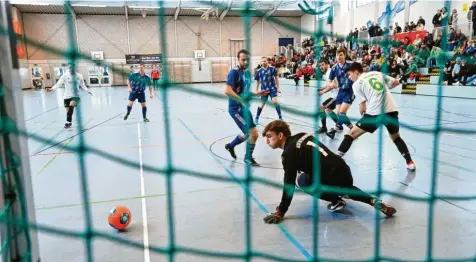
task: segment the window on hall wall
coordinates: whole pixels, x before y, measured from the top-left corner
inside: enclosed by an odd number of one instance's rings
[[[357,8],[363,6],[370,4],[375,2],[375,0],[355,0],[356,4],[356,6]]]

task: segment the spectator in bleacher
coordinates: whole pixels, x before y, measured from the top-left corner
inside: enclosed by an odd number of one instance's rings
[[[410,32],[411,31],[410,28],[409,22],[406,22],[405,26],[404,27],[404,32]]]
[[[457,56],[456,61],[453,67],[452,74],[452,79],[454,80],[454,84],[458,84],[459,82],[459,73],[461,69],[461,58]]]
[[[408,67],[407,71],[403,74],[401,79],[400,82],[402,83],[406,83],[408,79],[413,79],[415,74],[419,72],[418,69],[417,65],[414,62],[414,58],[412,57],[411,56],[408,60],[409,67]]]
[[[434,16],[432,20],[432,25],[433,23],[434,28],[439,28],[441,25],[441,9],[438,9],[436,14]]]
[[[456,27],[458,20],[458,16],[457,9],[453,9],[451,15],[449,17],[448,21],[448,25],[451,27],[456,28]]]
[[[441,48],[438,46],[434,45],[431,50],[429,58],[428,58],[426,66],[429,68],[434,66],[435,65],[438,67],[441,63],[442,62],[440,56],[440,55],[442,52]]]
[[[469,19],[472,23],[473,32],[473,36],[476,35],[476,1],[473,1],[472,4],[472,6],[468,9],[473,12],[471,12],[471,17]]]
[[[398,34],[402,32],[402,28],[399,26],[397,22],[395,23],[394,34]]]
[[[453,51],[455,47],[456,39],[456,33],[455,33],[453,28],[451,28],[449,29],[448,38],[448,51]]]
[[[419,18],[417,22],[417,24],[422,24],[424,28],[425,24],[425,21],[422,16],[419,16]]]
[[[411,21],[409,27],[410,31],[415,31],[417,26],[416,25],[413,21]]]
[[[422,44],[420,49],[418,53],[418,55],[423,61],[424,65],[427,65],[427,62],[430,56],[430,52],[431,52],[429,48],[424,44]]]
[[[474,56],[476,52],[475,44],[474,40],[470,40],[469,42],[468,40],[468,45],[465,49],[465,54],[469,56]]]
[[[472,76],[470,70],[471,70],[470,66],[466,63],[466,59],[462,59],[461,62],[460,70],[458,74],[458,76],[459,82],[455,82],[454,85],[466,85],[468,78],[468,77]]]
[[[399,78],[401,74],[400,67],[397,61],[392,59],[391,64],[388,69],[388,73],[391,77],[395,78]]]
[[[452,73],[454,65],[451,61],[448,60],[445,64],[444,69],[443,67],[444,75],[443,81],[442,83],[446,85],[452,85],[453,82]]]
[[[455,47],[459,47],[464,44],[465,41],[467,41],[467,37],[461,32],[461,29],[456,29],[455,40]]]

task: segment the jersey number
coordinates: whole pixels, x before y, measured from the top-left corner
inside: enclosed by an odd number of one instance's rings
[[[384,84],[376,78],[371,78],[368,80],[370,85],[374,90],[378,91],[382,91],[384,87]]]
[[[327,157],[328,155],[326,151],[313,142],[312,141],[308,141],[307,144],[308,145],[315,147],[325,156]]]

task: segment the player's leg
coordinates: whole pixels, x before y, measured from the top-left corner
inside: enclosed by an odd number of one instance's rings
[[[326,132],[326,135],[332,139],[334,139],[336,132],[342,132],[343,130],[342,121],[339,116],[342,109],[343,103],[342,99],[338,95],[336,98],[335,103],[336,109],[337,119],[335,127],[330,130],[331,131]]]
[[[345,162],[340,167],[338,171],[333,174],[333,178],[337,179],[338,183],[338,186],[344,188],[349,189],[353,192],[348,193],[347,196],[351,199],[355,201],[362,202],[370,205],[374,207],[379,210],[387,216],[391,216],[396,213],[396,209],[391,206],[361,190],[361,189],[353,185],[353,179],[351,171],[349,167]]]
[[[232,158],[236,159],[237,157],[235,153],[234,148],[248,139],[249,135],[250,134],[246,135],[248,133],[246,129],[247,123],[245,119],[242,115],[242,111],[244,110],[244,107],[242,107],[237,109],[229,110],[229,113],[232,118],[236,124],[240,129],[243,133],[238,134],[231,142],[226,144],[225,148],[230,154]]]
[[[261,104],[258,106],[257,111],[256,117],[255,120],[255,124],[258,124],[259,122],[259,118],[262,111],[264,107],[266,102],[268,99],[268,95],[264,95],[266,96],[261,96]]]
[[[141,94],[140,94],[138,98],[138,102],[141,104],[142,108],[143,121],[145,122],[149,122],[149,119],[146,117],[147,113],[147,107],[146,103],[145,92]]]
[[[64,99],[64,105],[66,112],[66,122],[64,126],[64,128],[68,128],[71,127],[72,123],[72,111],[70,115],[70,110],[73,111],[70,109],[70,105],[73,99],[71,98],[67,99]]]
[[[326,133],[329,137],[333,139],[335,137],[335,133],[343,130],[342,127],[344,124],[350,129],[352,129],[352,124],[350,120],[347,116],[347,112],[351,105],[354,99],[353,94],[351,95],[346,95],[346,96],[342,98],[341,102],[342,102],[339,109],[338,118],[336,125],[336,128],[334,128],[330,131]]]
[[[376,129],[377,131],[378,125],[376,122],[376,116],[364,115],[357,123],[357,124],[353,126],[351,130],[345,135],[343,140],[339,146],[337,154],[341,156],[344,156],[345,154],[350,148],[354,140],[356,139],[367,132],[372,133],[374,133]]]
[[[388,117],[385,122],[385,125],[392,140],[401,154],[405,159],[407,164],[407,169],[411,170],[412,171],[416,169],[415,163],[413,161],[409,152],[408,148],[406,144],[400,136],[399,132],[399,128],[398,111],[397,112],[393,112],[385,114]]]
[[[327,127],[326,122],[327,115],[329,115],[336,124],[338,119],[337,114],[336,115],[333,111],[336,107],[336,102],[335,98],[328,98],[320,105],[320,109],[321,127],[317,132],[319,134],[328,132],[327,131]]]
[[[126,114],[124,117],[124,120],[127,120],[129,115],[130,115],[130,113],[132,109],[133,104],[134,102],[137,98],[136,94],[132,93],[129,94],[129,95]]]
[[[319,197],[322,200],[326,201],[331,202],[328,206],[328,210],[331,212],[335,212],[343,209],[346,207],[346,203],[339,194],[330,192],[320,192]],[[299,173],[296,178],[296,186],[304,192],[313,196],[317,197],[316,191],[311,188],[313,183],[312,174],[303,173]],[[321,175],[321,180],[324,181],[327,179],[322,179],[322,173]],[[328,185],[327,183],[323,182],[322,185]]]
[[[276,111],[278,115],[279,120],[282,120],[282,116],[279,102],[278,101],[277,93],[275,92],[274,91],[271,95],[272,101],[274,103]]]
[[[253,117],[250,111],[245,108],[243,108],[241,116],[245,121],[245,125],[243,128],[242,132],[246,134],[247,132],[248,134],[248,142],[246,150],[244,162],[253,166],[259,166],[259,164],[255,161],[253,157],[253,153],[255,148],[256,142],[258,140],[259,134],[255,124],[252,120],[253,120]]]

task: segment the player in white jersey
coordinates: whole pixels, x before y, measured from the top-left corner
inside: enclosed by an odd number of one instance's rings
[[[339,89],[336,78],[332,83],[320,88],[319,91],[319,95],[321,96],[330,91],[332,95],[324,101],[320,106],[321,128],[316,133],[326,133],[327,131],[326,118],[328,114],[332,120],[337,124],[338,118],[337,114],[334,111],[336,107],[336,98]],[[331,70],[328,61],[323,58],[320,62],[320,69],[323,73],[322,80],[325,81],[329,80]]]
[[[416,168],[406,144],[401,138],[399,132],[398,107],[389,90],[400,84],[398,80],[385,75],[380,72],[374,71],[363,73],[363,68],[360,63],[354,62],[350,66],[345,72],[354,83],[353,88],[355,99],[359,105],[359,110],[363,117],[358,122],[344,137],[344,139],[338,149],[338,154],[342,156],[349,150],[353,141],[360,136],[367,132],[373,133],[379,128],[381,124],[385,125],[390,136],[399,151],[405,159],[409,170],[415,170]]]
[[[76,71],[74,75],[76,79],[74,82],[72,71],[72,65],[69,65],[67,71],[63,74],[55,85],[51,88],[47,88],[47,93],[55,90],[59,87],[63,85],[65,86],[65,89],[63,97],[64,101],[64,106],[66,109],[67,115],[66,122],[64,128],[70,128],[72,125],[72,117],[75,107],[79,104],[80,100],[79,93],[79,89],[80,87],[87,92],[92,95],[92,94],[88,89],[85,84],[83,76]]]

